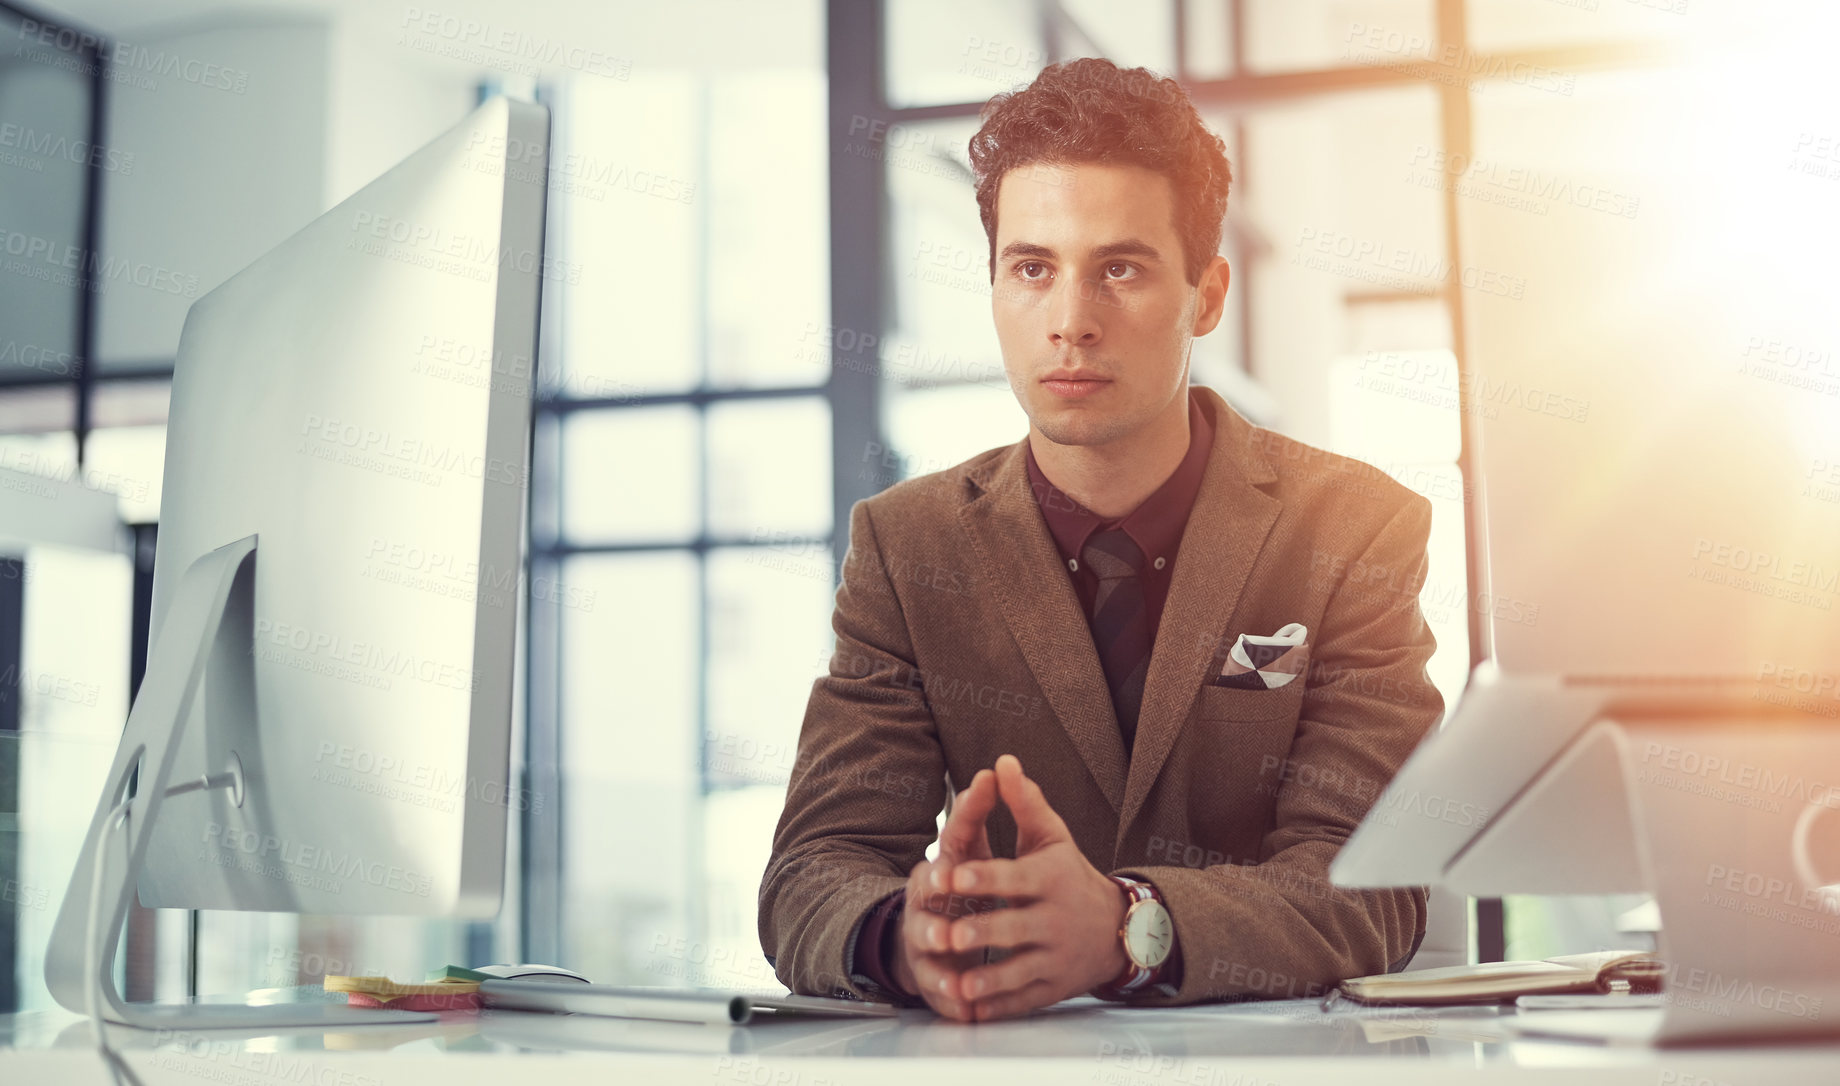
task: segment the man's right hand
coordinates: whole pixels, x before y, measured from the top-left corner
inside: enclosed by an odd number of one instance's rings
[[[951,919],[995,907],[994,900],[951,893],[951,868],[963,861],[992,859],[986,823],[998,800],[997,780],[993,769],[979,770],[968,786],[955,797],[952,810],[940,834],[937,860],[918,863],[909,876],[894,960],[890,963],[895,983],[909,994],[923,998],[940,1015],[965,1021],[972,1020],[973,1002],[962,997],[960,985],[963,972],[984,962],[983,950],[953,952],[947,949]]]

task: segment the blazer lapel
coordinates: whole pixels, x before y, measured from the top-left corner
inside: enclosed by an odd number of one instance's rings
[[[1210,389],[1196,389],[1214,424],[1213,448],[1178,550],[1175,571],[1154,643],[1119,823],[1120,840],[1143,806],[1199,692],[1218,640],[1238,605],[1252,567],[1280,511],[1282,502],[1256,487],[1276,480],[1262,454],[1252,446],[1253,428]]]
[[[959,515],[981,563],[985,585],[998,600],[1013,637],[1055,717],[1067,733],[1115,814],[1125,804],[1126,756],[1109,691],[1086,618],[1061,563],[1061,557],[1029,489],[1024,449],[1026,438],[970,478],[983,492],[959,508]]]

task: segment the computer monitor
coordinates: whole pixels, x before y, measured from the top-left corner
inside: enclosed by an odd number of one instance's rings
[[[1731,259],[1710,224],[1707,194],[1657,163],[1702,160],[1703,139],[1688,125],[1672,136],[1682,148],[1588,144],[1574,151],[1558,127],[1537,148],[1543,167],[1596,194],[1641,193],[1624,216],[1579,206],[1535,216],[1516,204],[1466,200],[1459,216],[1465,264],[1516,273],[1515,290],[1466,290],[1469,420],[1476,472],[1467,481],[1479,515],[1469,606],[1481,617],[1486,658],[1440,732],[1428,738],[1336,861],[1336,876],[1357,885],[1437,883],[1472,839],[1594,720],[1613,713],[1786,716],[1840,723],[1840,474],[1840,408],[1840,370],[1822,349],[1833,323],[1823,284],[1787,266]],[[1525,855],[1516,876],[1472,893],[1598,893],[1642,888],[1630,867],[1599,865],[1619,827],[1599,826],[1589,849],[1561,836],[1541,855]],[[1746,234],[1751,203],[1775,204],[1777,215],[1810,214],[1831,195],[1788,171],[1773,185],[1761,169],[1747,201],[1727,210]],[[1653,108],[1635,87],[1592,108],[1626,121]]]
[[[1476,508],[1470,605],[1482,618],[1485,660],[1446,723],[1412,754],[1332,863],[1332,880],[1350,887],[1439,885],[1471,895],[1655,892],[1661,905],[1663,953],[1690,978],[1716,976],[1734,991],[1795,990],[1839,995],[1840,938],[1807,934],[1840,924],[1791,861],[1811,822],[1840,823],[1840,790],[1840,705],[1840,474],[1840,380],[1823,375],[1832,311],[1818,284],[1783,264],[1735,257],[1707,209],[1717,208],[1747,245],[1758,205],[1812,215],[1832,197],[1789,171],[1756,171],[1747,189],[1720,201],[1701,188],[1706,137],[1696,125],[1663,126],[1686,145],[1662,153],[1621,136],[1655,128],[1629,123],[1615,140],[1569,153],[1562,126],[1538,129],[1551,142],[1529,150],[1544,172],[1589,189],[1597,203],[1533,215],[1521,203],[1464,200],[1461,238],[1466,268],[1513,272],[1513,289],[1467,289],[1467,403]],[[1714,1011],[1669,1005],[1670,1038],[1832,1031],[1832,1023],[1708,999]],[[1743,896],[1716,901],[1732,871],[1789,895],[1791,907]],[[1642,118],[1653,105],[1637,86],[1628,113]],[[1595,100],[1598,113],[1629,105]]]
[[[153,907],[365,915],[492,916],[500,906],[508,815],[520,791],[510,775],[509,745],[533,387],[544,254],[549,117],[543,106],[496,98],[196,302],[184,325],[172,387],[148,668],[54,929],[45,974],[61,1004],[81,1012],[99,987],[108,1018],[134,1025],[234,1026],[402,1019],[341,1006],[128,1006],[113,989],[111,961],[131,893]]]

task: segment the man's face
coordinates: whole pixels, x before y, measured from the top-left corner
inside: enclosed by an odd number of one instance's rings
[[[1050,170],[1013,169],[1001,180],[996,198],[997,224],[993,316],[1008,379],[1033,427],[1058,445],[1104,445],[1135,434],[1167,414],[1186,390],[1191,338],[1211,329],[1220,317],[1218,301],[1198,315],[1198,290],[1184,279],[1183,251],[1175,228],[1173,186],[1163,175],[1137,166],[1081,164]],[[1224,295],[1225,263],[1217,260],[1219,280]]]

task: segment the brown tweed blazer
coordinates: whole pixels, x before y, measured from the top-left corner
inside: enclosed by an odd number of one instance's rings
[[[815,681],[759,901],[759,936],[780,980],[797,993],[878,998],[854,977],[853,938],[866,911],[926,856],[948,796],[1007,751],[1019,757],[1097,870],[1149,879],[1163,892],[1185,965],[1176,995],[1137,995],[1138,1003],[1189,1003],[1235,995],[1306,996],[1338,980],[1404,965],[1425,929],[1424,890],[1342,890],[1327,882],[1331,859],[1443,708],[1424,670],[1435,642],[1418,608],[1431,515],[1429,503],[1373,468],[1251,426],[1210,389],[1191,389],[1215,427],[1214,446],[1182,539],[1150,664],[1134,748],[1127,756],[1089,626],[1029,486],[1022,442],[900,484],[856,505],[833,620],[837,640],[828,675]],[[1270,635],[1291,621],[1307,625],[1310,657],[1300,679],[1267,691],[1210,685],[1239,634]],[[1001,805],[988,823],[994,855],[1014,856],[1015,822]]]

